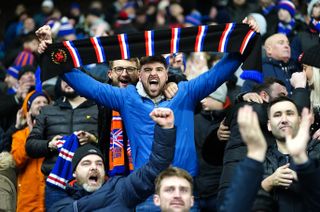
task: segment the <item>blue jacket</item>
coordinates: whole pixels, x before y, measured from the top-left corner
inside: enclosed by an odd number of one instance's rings
[[[155,131],[155,138],[153,144],[152,151],[148,163],[141,168],[135,171],[127,177],[119,176],[113,177],[106,181],[100,189],[92,193],[87,192],[80,186],[75,183],[76,185],[67,187],[67,193],[62,190],[60,195],[66,196],[64,198],[53,205],[48,211],[76,211],[86,212],[97,211],[105,211],[120,212],[133,211],[136,205],[144,201],[146,198],[154,193],[154,180],[159,173],[168,167],[173,160],[176,136],[176,129],[163,129],[156,124]]]
[[[75,69],[64,74],[64,78],[68,84],[76,90],[80,95],[93,100],[100,104],[113,109],[119,111],[126,127],[128,137],[131,145],[134,168],[139,168],[146,163],[150,155],[153,138],[153,134],[154,123],[148,115],[155,107],[165,107],[170,108],[174,111],[175,117],[175,126],[177,126],[177,136],[175,156],[173,165],[187,170],[191,175],[196,176],[198,167],[194,139],[194,110],[198,102],[214,91],[224,82],[230,78],[240,65],[241,59],[238,54],[228,54],[216,65],[207,72],[194,79],[187,82],[180,82],[178,85],[178,91],[173,99],[162,101],[156,105],[149,99],[140,96],[134,86],[130,85],[126,88],[119,88],[98,82],[80,71]]]
[[[263,74],[264,78],[268,77],[272,77],[282,81],[286,86],[289,95],[291,95],[293,88],[290,82],[290,80],[292,73],[299,71],[299,69],[297,65],[293,60],[289,60],[288,64],[280,61],[277,61],[271,58],[264,58],[262,66]],[[243,85],[241,91],[243,92],[252,91],[252,89],[256,83],[250,80],[246,80]]]

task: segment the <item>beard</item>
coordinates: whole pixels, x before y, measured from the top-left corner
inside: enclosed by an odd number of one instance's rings
[[[61,91],[61,95],[66,97],[68,99],[73,99],[79,96],[79,95],[76,91],[70,92]]]

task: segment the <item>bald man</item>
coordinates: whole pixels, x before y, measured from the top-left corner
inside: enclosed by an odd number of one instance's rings
[[[264,77],[273,77],[285,83],[289,96],[292,92],[292,85],[290,84],[290,80],[292,73],[299,71],[298,67],[297,62],[291,59],[291,50],[289,41],[286,35],[279,33],[272,35],[266,39],[264,47],[266,56],[263,60],[263,73]],[[247,80],[243,83],[242,92],[252,91],[252,89],[255,84],[253,81]]]

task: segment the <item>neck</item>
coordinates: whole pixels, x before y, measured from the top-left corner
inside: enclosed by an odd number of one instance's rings
[[[79,96],[76,97],[71,99],[72,98],[67,99],[72,107],[73,109],[78,107],[79,105],[86,101],[86,98]]]
[[[285,142],[282,142],[277,140],[276,142],[277,144],[278,151],[282,153],[283,154],[289,154],[289,153],[286,146]]]

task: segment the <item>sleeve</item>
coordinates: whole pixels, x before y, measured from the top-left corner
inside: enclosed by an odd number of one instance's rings
[[[27,155],[33,158],[47,157],[50,153],[50,151],[48,147],[48,140],[44,139],[45,129],[46,124],[45,121],[46,116],[43,112],[43,109],[38,116],[36,118],[36,123],[29,135],[26,144],[25,148],[26,148]]]
[[[21,130],[19,131],[17,131],[12,137],[12,146],[11,153],[15,161],[16,165],[18,168],[22,168],[26,163],[28,161],[28,157],[26,153],[25,147],[26,139],[25,135],[23,134]]]
[[[123,94],[125,89],[114,87],[108,84],[102,83],[96,80],[84,73],[77,69],[71,69],[73,71],[67,72],[63,75],[63,79],[82,96],[83,96],[94,101],[98,104],[120,111],[120,107],[124,102]]]
[[[157,175],[171,164],[174,156],[176,136],[176,129],[163,129],[157,125],[155,127],[155,134],[154,141],[151,154],[148,163],[128,176],[128,177],[122,179],[122,182],[118,183],[116,187],[116,191],[121,195],[124,201],[128,207],[134,207],[139,203],[145,200],[146,198],[154,193],[154,181]]]
[[[191,101],[195,104],[207,96],[214,91],[219,87],[232,76],[234,72],[238,69],[241,63],[241,58],[240,54],[236,53],[229,53],[220,60],[216,65],[211,68],[206,72],[202,74],[198,77],[187,82],[186,83],[187,87],[187,91],[191,98]]]
[[[263,165],[262,163],[249,158],[245,158],[244,160],[240,162],[237,168],[231,184],[227,191],[222,204],[219,209],[219,211],[224,212],[231,211],[229,212],[236,211],[251,211],[252,205],[253,203],[261,183],[263,172]],[[245,195],[243,195],[243,191],[247,191]]]
[[[310,108],[310,95],[309,91],[305,88],[295,88],[297,89],[293,89],[293,92],[291,97],[296,104],[300,112],[305,107]]]
[[[8,114],[17,113],[20,107],[20,103],[16,101],[14,95],[1,95],[0,98],[0,116],[7,116]]]
[[[131,208],[135,207],[138,203],[143,202],[146,198],[154,193],[154,181],[157,175],[163,170],[169,166],[173,159],[174,155],[176,135],[176,129],[163,129],[156,124],[154,141],[151,154],[148,163],[139,169],[135,171],[126,177],[117,178],[115,177],[108,180],[117,182],[108,182],[115,185],[111,192],[114,192],[117,197],[114,201],[118,201],[125,205],[126,207]],[[90,195],[82,198],[73,203],[73,209],[79,211],[91,211],[94,209],[105,207],[111,201],[100,201],[101,199],[105,199],[107,195],[110,195],[110,188],[105,184],[102,188]],[[70,207],[71,203],[70,203],[65,206]],[[95,200],[95,204],[91,203]]]
[[[305,204],[308,208],[309,209],[305,211],[320,211],[320,201],[319,203],[320,195],[320,180],[319,182],[320,174],[320,170],[319,161],[317,160],[311,160],[311,159],[306,163],[301,165],[297,165],[296,168],[297,173],[299,181],[300,181],[302,192],[302,196],[305,203]]]

